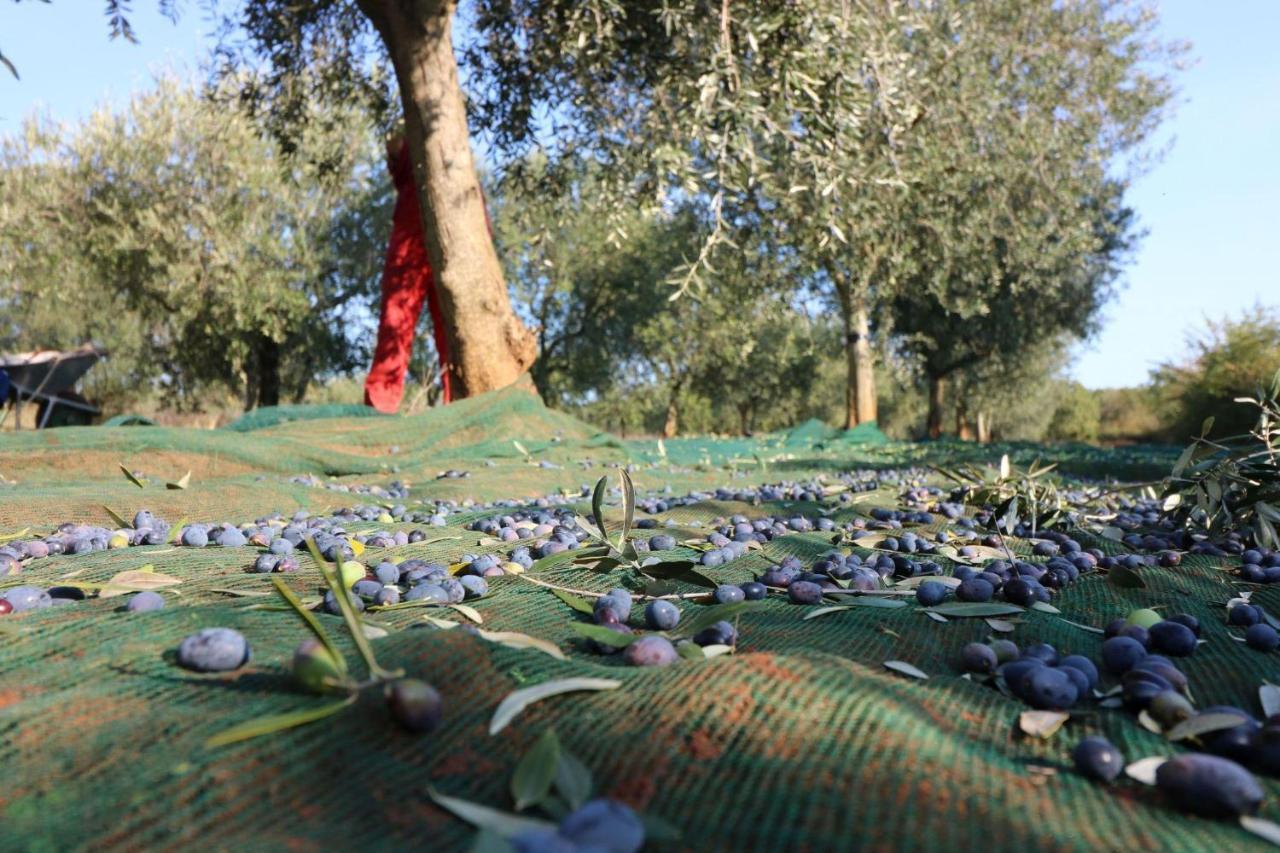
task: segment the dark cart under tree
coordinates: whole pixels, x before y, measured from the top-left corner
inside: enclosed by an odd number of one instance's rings
[[[76,349],[63,352],[48,350],[0,356],[0,404],[12,408],[17,428],[23,404],[35,402],[37,429],[58,426],[87,425],[100,413],[99,409],[73,390],[75,383],[107,353],[94,345],[85,345]],[[8,415],[0,412],[0,425]]]

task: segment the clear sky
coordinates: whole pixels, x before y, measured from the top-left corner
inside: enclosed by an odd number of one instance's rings
[[[1181,357],[1185,333],[1200,326],[1204,318],[1238,314],[1258,301],[1280,306],[1280,52],[1273,43],[1280,28],[1280,0],[1163,0],[1159,3],[1164,37],[1191,41],[1193,66],[1181,76],[1181,105],[1164,135],[1173,144],[1164,160],[1138,182],[1129,196],[1148,235],[1126,277],[1128,284],[1106,311],[1104,328],[1096,340],[1082,346],[1072,372],[1090,388],[1140,384],[1157,362]],[[157,14],[155,0],[137,0],[133,20],[141,44],[109,40],[100,0],[56,0],[52,5],[30,2],[0,6],[0,50],[16,64],[23,79],[15,81],[0,68],[0,133],[13,132],[30,109],[43,106],[58,118],[75,120],[105,98],[118,102],[147,83],[153,70],[167,65],[194,68],[210,45],[209,26],[192,0],[180,4],[184,14],[176,26]]]

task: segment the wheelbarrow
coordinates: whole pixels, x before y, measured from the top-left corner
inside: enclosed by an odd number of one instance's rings
[[[7,404],[13,410],[17,427],[24,403],[33,402],[37,405],[36,416],[37,428],[72,425],[89,425],[99,413],[99,409],[73,390],[75,384],[107,352],[92,345],[85,345],[76,349],[67,351],[44,350],[0,356],[0,404]],[[0,415],[0,425],[4,420],[4,415]]]

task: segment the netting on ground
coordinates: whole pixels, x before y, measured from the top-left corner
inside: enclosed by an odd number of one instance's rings
[[[1135,785],[1099,786],[1070,771],[1069,750],[1083,735],[1104,733],[1132,759],[1177,751],[1122,710],[1084,710],[1050,740],[1028,739],[1016,731],[1022,703],[961,676],[955,661],[961,646],[991,634],[983,620],[932,621],[916,608],[857,608],[805,621],[805,609],[775,597],[740,620],[737,654],[656,669],[628,669],[618,657],[591,655],[569,626],[580,617],[548,590],[517,575],[491,579],[491,594],[474,605],[488,630],[521,632],[558,645],[566,660],[431,626],[421,609],[390,610],[368,617],[389,633],[374,642],[380,661],[432,681],[445,697],[445,723],[429,736],[408,735],[392,724],[376,695],[323,722],[226,747],[206,749],[206,738],[242,721],[326,703],[292,688],[287,661],[305,632],[295,615],[274,608],[270,578],[245,571],[262,549],[153,546],[46,558],[0,584],[102,583],[121,571],[148,565],[182,582],[166,591],[167,609],[134,615],[120,612],[121,598],[93,599],[3,618],[0,642],[0,848],[52,850],[199,846],[223,849],[407,848],[464,849],[475,831],[430,802],[427,788],[509,810],[508,780],[517,761],[548,726],[592,771],[601,791],[681,829],[680,849],[1236,850],[1261,843],[1234,825],[1186,816],[1168,808],[1155,790]],[[632,462],[637,488],[684,492],[961,458],[990,459],[998,450],[946,445],[848,445],[816,430],[810,445],[774,436],[745,441],[674,440],[619,442],[512,390],[407,418],[301,419],[245,433],[136,427],[70,429],[0,438],[0,536],[26,528],[43,535],[65,520],[111,524],[103,505],[128,518],[143,506],[169,519],[243,522],[275,512],[323,512],[356,504],[575,495],[615,464]],[[1011,637],[1095,656],[1102,637],[1072,624],[1099,625],[1136,607],[1159,606],[1200,617],[1208,643],[1181,664],[1200,704],[1235,704],[1257,712],[1257,686],[1280,677],[1275,660],[1230,640],[1221,613],[1234,588],[1220,561],[1189,556],[1178,569],[1146,569],[1147,589],[1123,589],[1099,577],[1083,577],[1054,599],[1062,615],[1028,611]],[[211,625],[236,628],[253,644],[252,664],[229,675],[197,675],[174,666],[171,653],[184,636]],[[486,731],[495,707],[511,690],[573,674],[618,678],[620,690],[567,695],[533,705],[496,737]],[[423,542],[369,553],[451,561],[466,553],[506,553],[465,526],[486,511],[452,515]],[[704,534],[713,517],[816,512],[819,505],[718,499],[670,510],[677,537]],[[790,553],[812,561],[831,547],[822,534],[793,534],[704,574],[719,582],[743,582]],[[1150,476],[1168,468],[1169,452],[1148,448],[1113,454],[1076,448],[1062,458],[1083,475]],[[602,592],[619,585],[619,574],[561,568],[545,578],[568,588]],[[887,487],[835,511],[839,521],[897,501]],[[320,575],[305,558],[300,572],[283,576],[300,597],[315,599]],[[931,675],[914,681],[883,669],[884,660],[908,661]],[[1265,816],[1280,817],[1280,785],[1268,780]],[[410,530],[422,524],[348,524],[348,530]],[[1280,612],[1280,590],[1265,588],[1253,600]],[[397,480],[410,496],[386,502],[377,494]],[[120,464],[150,477],[142,491],[124,479]],[[1120,544],[1081,534],[1081,543],[1117,554]],[[318,616],[348,648],[340,619]],[[191,470],[187,489],[163,488]],[[1044,450],[1012,449],[1025,460]]]

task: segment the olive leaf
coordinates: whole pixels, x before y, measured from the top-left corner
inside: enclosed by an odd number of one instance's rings
[[[1268,683],[1264,683],[1259,689],[1259,698],[1263,711],[1263,716],[1268,717],[1280,713],[1280,686]]]
[[[543,801],[550,792],[560,760],[560,747],[558,739],[553,730],[547,729],[520,761],[516,767],[510,782],[510,787],[516,810],[521,811],[530,806],[536,805]]]
[[[140,489],[144,488],[143,482],[136,477],[123,463],[118,463],[120,469],[131,483]]]
[[[1052,614],[1061,614],[1060,610],[1047,602],[1037,601],[1031,605],[1031,609]]]
[[[107,598],[119,596],[134,592],[164,588],[182,583],[181,579],[154,572],[149,565],[138,569],[122,571],[113,576],[99,589],[98,598]]]
[[[478,624],[483,624],[483,619],[479,612],[469,605],[455,603],[447,606],[456,611],[464,616],[472,622]]]
[[[501,731],[526,707],[541,700],[571,692],[611,690],[620,687],[622,682],[612,679],[581,677],[573,677],[548,681],[515,691],[504,698],[495,710],[489,726],[489,734],[494,735]]]
[[[1165,763],[1168,759],[1164,757],[1147,757],[1128,764],[1125,768],[1125,772],[1130,778],[1147,785],[1154,786],[1156,782],[1156,773],[1159,767]]]
[[[555,789],[573,811],[578,809],[591,797],[594,785],[591,772],[582,762],[569,752],[561,748],[554,778]]]
[[[911,664],[900,660],[890,660],[883,663],[885,667],[896,672],[918,679],[929,679],[928,674]]]
[[[624,515],[622,531],[620,538],[619,548],[624,546],[632,526],[634,519],[636,503],[634,485],[627,470],[624,466],[620,471],[620,476],[622,484],[622,491]]]
[[[990,602],[961,602],[957,601],[943,603],[926,609],[926,611],[950,617],[967,617],[978,618],[995,617],[1025,613],[1025,609],[1015,605]]]
[[[1110,582],[1115,585],[1122,588],[1146,588],[1146,583],[1137,572],[1122,565],[1117,565],[1108,570],[1108,574]]]
[[[205,740],[206,748],[214,748],[301,726],[324,719],[337,713],[354,703],[358,694],[353,692],[344,699],[315,708],[258,718],[225,730]]]
[[[1018,724],[1021,731],[1027,735],[1044,739],[1052,738],[1070,718],[1068,712],[1033,710],[1020,713]]]
[[[622,648],[639,639],[641,635],[620,633],[604,626],[582,622],[573,622],[569,626],[580,635],[597,643],[615,648]]]
[[[127,528],[131,529],[133,525],[106,505],[102,505],[102,507],[116,524],[121,528]],[[0,537],[0,541],[5,541],[6,537]]]
[[[378,663],[363,629],[360,616],[351,602],[350,594],[336,572],[322,556],[312,537],[307,537],[304,541],[310,554],[338,605],[349,632],[358,651],[367,666],[370,677],[385,681],[397,677],[398,673],[384,669]]]
[[[1242,828],[1276,846],[1280,846],[1280,825],[1265,819],[1249,815],[1243,815],[1238,819]]]
[[[606,529],[604,519],[603,510],[607,489],[607,476],[601,476],[594,487],[591,507],[592,513],[592,517],[598,530],[604,535]]]
[[[641,571],[645,574],[656,579],[667,580],[680,580],[692,585],[714,590],[720,585],[694,568],[697,564],[687,560],[672,560],[647,565],[642,567]]]
[[[165,485],[166,489],[171,490],[184,490],[188,487],[192,471],[189,470],[185,475],[175,482],[166,482]]]
[[[508,813],[480,804],[442,794],[430,787],[426,790],[429,797],[438,805],[464,821],[481,829],[488,830],[504,838],[508,838],[527,832],[536,833],[555,832],[556,825],[548,821]]]
[[[550,591],[557,597],[574,610],[587,615],[593,615],[593,605],[584,598],[563,590],[552,588]]]
[[[1217,731],[1234,728],[1245,723],[1245,718],[1239,714],[1213,712],[1215,713],[1202,713],[1184,720],[1176,725],[1166,733],[1168,739],[1174,741],[1195,737]]]
[[[702,647],[692,642],[685,642],[677,646],[677,651],[681,658],[689,660],[706,660],[706,655]]]
[[[474,632],[484,640],[500,644],[514,649],[534,649],[545,653],[559,660],[566,660],[565,654],[556,645],[546,640],[517,632],[495,632],[478,629]]]
[[[183,517],[171,527],[167,539],[167,544],[172,544],[177,543],[180,539],[182,531],[188,521],[188,517]]]

